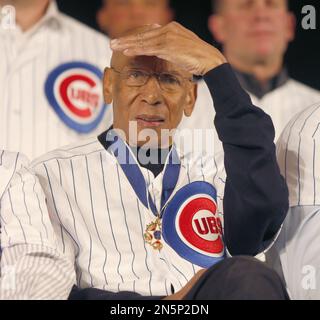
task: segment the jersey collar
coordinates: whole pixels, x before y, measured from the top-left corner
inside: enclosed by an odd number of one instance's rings
[[[262,86],[260,82],[251,74],[241,72],[235,69],[234,70],[241,85],[244,89],[257,97],[257,98],[262,99],[265,95],[278,88],[286,84],[289,79],[289,76],[286,68],[283,68],[280,72],[273,77],[268,80],[265,85]]]
[[[101,134],[98,138],[99,141],[108,152],[116,158],[136,194],[142,203],[153,212],[154,215],[158,215],[165,207],[171,197],[179,179],[181,164],[178,152],[174,145],[171,149],[167,157],[163,171],[161,199],[160,207],[158,209],[156,204],[148,191],[148,187],[141,170],[141,168],[132,150],[122,138],[115,131],[112,126],[111,128]]]

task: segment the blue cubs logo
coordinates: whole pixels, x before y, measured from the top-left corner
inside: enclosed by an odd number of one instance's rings
[[[57,67],[49,74],[45,84],[45,91],[47,99],[59,117],[67,126],[80,133],[88,133],[95,129],[102,120],[107,107],[103,100],[102,78],[103,74],[98,68],[90,64],[82,62],[63,63]]]
[[[225,253],[222,224],[217,212],[216,190],[211,184],[204,182],[197,181],[185,186],[177,192],[168,205],[163,215],[162,228],[163,236],[165,240],[180,256],[194,264],[207,268],[224,259]]]

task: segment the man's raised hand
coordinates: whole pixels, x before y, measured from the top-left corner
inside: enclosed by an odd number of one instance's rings
[[[212,69],[226,62],[225,58],[220,51],[213,46],[205,42],[192,32],[176,22],[172,22],[165,26],[153,25],[143,31],[127,36],[112,40],[111,45],[112,50],[121,52],[127,56],[155,56],[159,58],[170,62],[179,66],[194,75],[203,75]]]

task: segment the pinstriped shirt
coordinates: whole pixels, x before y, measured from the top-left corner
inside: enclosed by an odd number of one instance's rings
[[[3,150],[0,150],[0,199],[1,199],[15,173],[18,170],[24,165],[28,165],[28,161],[27,159],[24,155],[17,153],[13,153],[7,152]]]
[[[252,94],[250,94],[254,104],[257,105],[267,113],[272,119],[275,129],[275,142],[277,142],[282,132],[290,120],[296,115],[309,106],[314,103],[320,102],[320,92],[301,83],[290,78],[286,83],[265,95],[260,99]]]
[[[320,102],[307,108],[295,116],[289,123],[280,138],[277,147],[277,155],[280,168],[289,188],[289,200],[290,208],[282,230],[272,250],[268,253],[267,260],[283,277],[286,283],[292,299],[320,299],[319,285],[320,281],[320,252],[319,247],[320,239],[319,235],[320,223],[320,158],[319,154],[320,134]]]
[[[54,151],[32,164],[33,170],[39,178],[48,200],[48,207],[50,214],[54,221],[55,230],[59,240],[59,248],[70,256],[70,261],[76,261],[77,277],[78,285],[82,288],[93,287],[113,292],[126,291],[134,292],[144,295],[171,295],[171,284],[177,292],[186,284],[200,267],[189,262],[178,255],[169,245],[165,244],[160,253],[144,242],[143,235],[146,225],[154,220],[154,214],[141,203],[113,154],[105,150],[98,140],[94,138],[77,144]],[[180,154],[181,166],[179,178],[174,193],[185,185],[193,181],[206,181],[215,185],[218,191],[218,201],[219,215],[221,216],[222,201],[224,185],[223,169],[216,166],[217,160],[210,155],[204,155],[192,156],[192,154]],[[163,172],[156,177],[147,169],[140,167],[148,186],[149,191],[155,202],[159,206],[161,195]]]
[[[45,91],[45,84],[49,74],[60,65],[77,61],[84,62],[96,67],[102,72],[109,64],[111,56],[108,38],[58,11],[55,1],[52,0],[44,17],[33,27],[25,32],[21,32],[18,26],[15,30],[0,30],[0,148],[12,151],[19,151],[25,154],[31,159],[57,147],[95,135],[109,127],[112,123],[112,115],[111,108],[108,108],[96,129],[88,133],[79,133],[70,127],[61,120],[47,98]]]
[[[71,287],[74,282],[74,274],[73,265],[58,251],[55,235],[47,212],[44,194],[36,177],[25,167],[28,162],[25,157],[17,153],[0,151],[0,188],[1,204],[0,209],[1,233],[1,256],[0,299],[64,299],[68,297]]]
[[[277,155],[279,164],[281,171],[287,182],[290,193],[290,206],[315,205],[320,205],[320,194],[318,191],[320,180],[320,164],[317,151],[320,140],[320,102],[312,105],[295,116],[290,122],[282,134],[277,146]]]
[[[266,94],[260,99],[250,92],[248,91],[254,105],[258,106],[271,117],[275,128],[275,142],[277,142],[282,132],[290,120],[296,115],[312,104],[320,102],[320,92],[304,84],[293,79],[289,78],[288,81]],[[184,116],[180,128],[189,128],[193,129],[198,128],[215,130],[212,120],[214,118],[215,112],[210,99],[210,94],[204,81],[199,81],[198,86],[198,97],[193,116],[188,118]]]

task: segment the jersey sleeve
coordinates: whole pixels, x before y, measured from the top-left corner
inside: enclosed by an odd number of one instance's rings
[[[274,139],[274,130],[271,118],[259,108],[253,105],[249,96],[241,87],[232,70],[230,65],[226,63],[208,72],[204,77],[212,96],[216,112],[215,125],[219,138],[222,142],[224,153],[224,161],[226,176],[223,204],[224,218],[224,234],[227,247],[231,255],[255,255],[264,250],[266,243],[270,242],[279,230],[288,210],[288,191],[284,180],[280,173],[276,158]]]
[[[303,299],[320,300],[320,291],[317,285],[320,281],[320,250],[319,246],[320,240],[319,228],[320,222],[320,206],[297,206],[289,209],[289,211],[280,234],[274,245],[267,254],[267,263],[281,274],[285,281],[291,298],[294,299]]]
[[[47,209],[45,195],[36,176],[26,167],[23,167],[15,173],[1,201],[1,265],[0,298],[5,299],[63,299],[67,298],[74,282],[74,267],[72,259],[70,259],[58,249],[56,236]]]
[[[16,171],[20,169],[22,166],[26,166],[29,162],[27,158],[27,157],[20,153],[16,153],[10,152],[4,150],[0,150],[0,200],[8,187]]]

